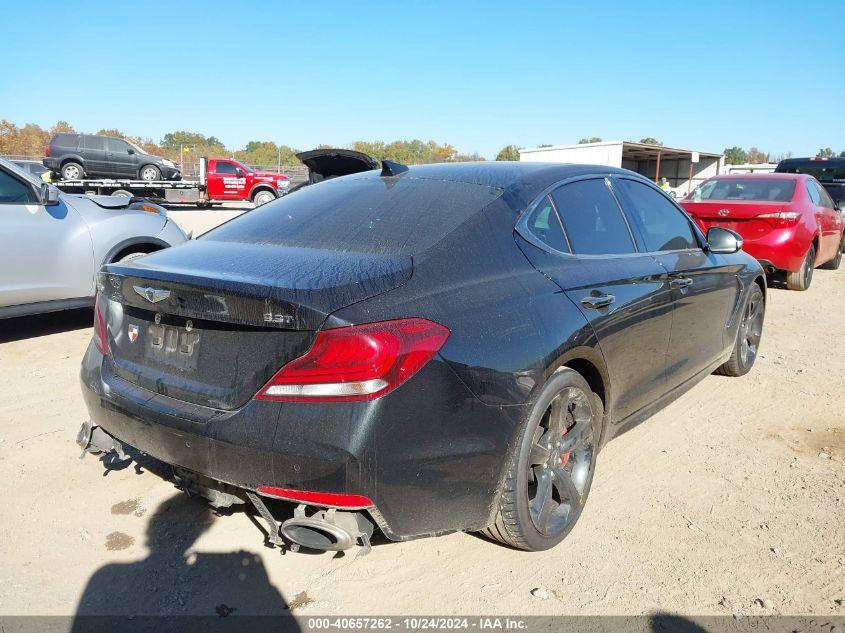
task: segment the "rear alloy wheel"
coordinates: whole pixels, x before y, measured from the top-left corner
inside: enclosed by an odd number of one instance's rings
[[[63,179],[68,180],[81,180],[84,176],[84,172],[83,168],[80,164],[73,162],[69,162],[62,166],[61,173]]]
[[[147,165],[142,168],[140,172],[140,178],[145,181],[156,181],[161,180],[161,172],[156,166],[152,165]]]
[[[602,402],[591,390],[581,375],[566,367],[552,376],[535,403],[510,464],[494,523],[482,531],[486,536],[520,549],[535,551],[545,550],[555,546],[570,532],[580,515],[586,501],[593,477],[602,417]]]
[[[821,268],[829,270],[836,270],[840,267],[842,259],[843,251],[845,248],[845,236],[840,243],[837,251],[834,258],[821,266]]]
[[[791,290],[803,291],[808,289],[812,280],[815,262],[815,247],[811,244],[801,268],[795,272],[787,272],[787,287]]]
[[[756,359],[761,338],[765,309],[765,300],[762,290],[757,284],[753,283],[743,311],[743,315],[738,329],[736,341],[729,360],[717,369],[716,373],[723,375],[736,377],[741,376],[749,372]]]
[[[114,191],[109,195],[116,197],[124,197],[129,198],[134,197],[132,193],[126,190],[120,189]]]
[[[276,199],[276,196],[271,192],[266,190],[262,190],[255,194],[253,198],[253,201],[256,207],[267,203],[272,201]]]

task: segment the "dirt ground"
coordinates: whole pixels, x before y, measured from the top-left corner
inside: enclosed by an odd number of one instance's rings
[[[761,354],[752,373],[741,379],[711,376],[658,415],[609,444],[600,455],[592,492],[581,520],[566,541],[550,552],[532,554],[510,550],[469,533],[403,543],[379,542],[368,557],[281,553],[263,545],[263,535],[252,515],[238,509],[227,516],[214,516],[202,501],[189,498],[144,466],[107,471],[93,455],[82,458],[73,438],[86,417],[77,377],[81,356],[91,337],[91,312],[83,311],[0,322],[0,475],[6,498],[0,518],[0,614],[149,613],[180,614],[273,613],[291,609],[298,614],[641,614],[660,610],[683,614],[845,614],[845,416],[842,393],[845,383],[845,271],[818,271],[808,293],[771,289]],[[221,212],[189,212],[178,220],[197,230],[222,219]]]

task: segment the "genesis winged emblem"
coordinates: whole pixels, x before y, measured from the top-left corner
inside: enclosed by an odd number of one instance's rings
[[[137,286],[132,286],[136,293],[151,303],[157,303],[166,299],[170,296],[171,292],[168,290],[151,287]]]

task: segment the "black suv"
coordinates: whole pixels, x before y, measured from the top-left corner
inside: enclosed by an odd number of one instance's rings
[[[176,164],[167,159],[149,154],[135,144],[120,138],[83,134],[58,134],[53,137],[45,151],[43,165],[66,180],[76,180],[92,176],[139,179],[149,181],[181,179],[180,171]]]
[[[817,179],[826,190],[838,207],[845,208],[845,157],[838,157],[826,158],[815,157],[811,158],[791,158],[780,161],[774,171],[781,173],[799,173],[811,175]]]

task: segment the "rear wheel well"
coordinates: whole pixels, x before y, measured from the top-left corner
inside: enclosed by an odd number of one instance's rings
[[[767,288],[764,274],[757,277],[754,281],[760,288],[763,294],[764,300],[764,306],[765,304],[766,296],[767,292]]]
[[[161,250],[162,250],[163,246],[152,243],[140,243],[127,246],[119,251],[112,257],[108,263],[118,262],[131,253],[138,253],[147,254]]]

